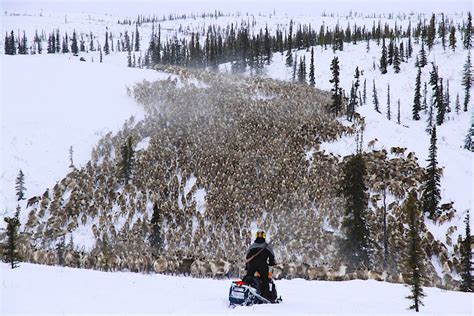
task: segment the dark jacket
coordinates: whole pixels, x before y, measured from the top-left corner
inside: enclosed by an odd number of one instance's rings
[[[247,259],[251,257],[257,253],[263,248],[265,249],[261,253],[248,263],[248,265],[256,266],[260,266],[263,264],[271,266],[275,265],[275,259],[273,250],[271,245],[270,245],[264,241],[266,240],[260,237],[255,240],[253,244],[251,244],[247,251],[246,258]]]

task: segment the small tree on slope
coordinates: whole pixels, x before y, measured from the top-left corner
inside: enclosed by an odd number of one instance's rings
[[[18,230],[20,226],[19,215],[19,211],[18,209],[14,217],[5,217],[4,220],[7,224],[7,239],[6,246],[4,251],[4,255],[5,261],[11,264],[12,269],[18,267],[18,263],[21,259],[18,252],[18,247],[17,243],[18,237]]]
[[[461,276],[462,280],[461,285],[461,290],[465,292],[472,292],[472,273],[473,269],[472,254],[471,244],[472,240],[471,237],[469,219],[470,221],[469,209],[465,219],[466,228],[465,232],[466,236],[461,245]]]
[[[341,184],[342,188],[342,192],[346,200],[345,212],[345,216],[343,220],[343,228],[346,237],[341,248],[343,254],[350,269],[369,269],[371,264],[370,259],[371,253],[369,229],[367,222],[367,206],[368,200],[367,189],[364,182],[366,174],[366,168],[364,159],[362,154],[358,153],[350,157],[343,167],[343,180]]]
[[[440,195],[440,175],[437,166],[437,148],[436,144],[437,140],[436,131],[436,125],[434,125],[431,134],[428,163],[429,163],[426,169],[426,177],[424,182],[422,186],[422,207],[424,212],[429,214],[428,217],[434,220],[439,216],[439,209],[438,205],[441,198]]]
[[[406,262],[407,271],[409,271],[409,279],[407,283],[411,289],[411,295],[405,297],[413,301],[413,305],[410,306],[410,309],[414,309],[418,313],[420,305],[424,305],[421,300],[426,296],[423,291],[422,287],[424,279],[423,272],[424,274],[424,260],[423,251],[421,247],[420,230],[420,223],[422,217],[417,206],[417,200],[416,195],[413,191],[410,192],[407,200],[404,206],[404,213],[407,215],[409,228],[408,233],[408,252]]]
[[[25,183],[24,174],[20,168],[18,175],[16,179],[16,184],[15,188],[17,192],[16,194],[18,198],[18,201],[26,199],[24,197],[26,189],[25,187]]]

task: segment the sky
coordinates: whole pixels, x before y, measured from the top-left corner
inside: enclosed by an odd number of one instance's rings
[[[98,1],[84,0],[0,0],[2,11],[37,11],[42,10],[80,13],[84,12],[102,14],[109,14],[121,16],[132,16],[138,14],[163,14],[193,12],[198,13],[212,11],[216,9],[226,12],[253,12],[270,13],[274,10],[279,14],[303,14],[320,13],[324,11],[337,13],[352,10],[367,13],[407,12],[414,11],[429,13],[472,11],[472,2],[464,0],[389,0],[385,1],[377,0],[298,0],[294,1],[286,0],[155,0],[102,0]]]

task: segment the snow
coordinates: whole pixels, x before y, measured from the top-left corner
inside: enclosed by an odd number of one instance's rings
[[[76,167],[82,167],[90,158],[90,152],[100,138],[109,132],[115,132],[121,129],[124,122],[133,116],[140,121],[144,115],[144,110],[133,102],[126,92],[126,87],[144,79],[156,80],[168,77],[156,71],[129,68],[112,64],[80,62],[78,58],[67,55],[52,55],[12,56],[0,55],[2,67],[1,78],[1,141],[0,145],[1,157],[0,185],[0,214],[4,216],[16,208],[14,183],[20,169],[24,172],[28,197],[42,194],[47,187],[51,188],[69,171],[69,147],[73,147],[73,160]],[[20,205],[24,207],[24,200]]]
[[[372,315],[413,315],[415,312],[407,309],[411,302],[405,298],[411,291],[403,285],[382,282],[357,280],[341,282],[294,280],[284,280],[276,281],[278,294],[282,296],[283,302],[277,305],[261,305],[231,309],[228,306],[228,292],[232,280],[199,279],[153,274],[141,274],[126,272],[111,273],[70,268],[44,266],[22,263],[19,268],[11,270],[6,263],[1,263],[2,293],[1,314],[59,314],[63,315],[82,314],[104,314],[127,315],[133,314],[220,315],[246,315],[253,314],[284,315],[344,315],[349,314]],[[445,291],[435,288],[423,288],[427,296],[422,300],[425,305],[420,308],[420,315],[473,315],[472,294],[459,292]]]
[[[150,137],[146,137],[143,139],[136,145],[135,150],[135,151],[146,150],[148,148],[150,141]]]

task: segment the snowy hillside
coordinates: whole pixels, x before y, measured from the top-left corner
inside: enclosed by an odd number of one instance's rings
[[[403,185],[400,195],[388,190],[387,198],[392,269],[385,279],[391,282],[407,282],[402,260],[406,250],[406,216],[402,208],[409,190],[419,190],[429,153],[430,135],[426,132],[428,113],[422,110],[419,122],[411,119],[417,68],[414,63],[421,49],[421,34],[413,37],[413,56],[402,61],[400,74],[389,65],[387,75],[378,70],[382,49],[376,39],[344,42],[344,50],[314,45],[315,88],[294,83],[296,66],[286,66],[286,52],[273,51],[271,61],[261,67],[261,81],[250,66],[238,76],[233,76],[232,61],[215,65],[221,74],[190,68],[171,67],[158,63],[157,70],[147,69],[148,49],[159,28],[161,43],[190,43],[198,32],[202,48],[208,31],[213,28],[224,34],[246,27],[252,37],[267,27],[271,35],[305,24],[316,30],[372,28],[378,24],[401,31],[428,22],[432,12],[445,12],[446,21],[456,26],[457,49],[443,48],[438,37],[427,54],[427,64],[422,70],[421,83],[427,85],[426,103],[431,104],[430,70],[435,62],[446,88],[448,80],[451,111],[437,131],[438,167],[442,168],[440,205],[453,203],[453,217],[440,224],[426,218],[421,236],[429,266],[428,284],[442,288],[459,289],[459,238],[464,234],[466,211],[471,210],[470,225],[474,228],[474,153],[462,148],[474,111],[472,95],[468,111],[455,111],[456,95],[464,102],[463,70],[469,51],[463,48],[463,29],[471,2],[451,1],[387,3],[385,7],[368,0],[352,11],[347,2],[322,5],[307,1],[300,5],[267,1],[255,3],[245,0],[227,5],[213,1],[144,3],[132,7],[131,3],[49,3],[1,2],[0,31],[7,39],[0,42],[0,240],[7,224],[2,220],[20,207],[22,253],[29,262],[58,266],[61,261],[56,247],[63,238],[68,242],[63,265],[82,267],[78,269],[21,263],[15,271],[1,263],[1,314],[246,314],[250,311],[266,314],[412,314],[407,310],[409,289],[403,285],[367,280],[368,270],[347,273],[336,247],[342,236],[343,202],[338,189],[345,157],[356,153],[356,133],[363,129],[363,151],[372,166],[383,163],[394,168],[393,183]],[[264,228],[274,245],[281,276],[292,280],[277,280],[277,287],[284,300],[283,305],[228,309],[227,297],[230,281],[162,275],[163,271],[182,273],[185,260],[202,263],[195,276],[216,276],[216,264],[223,263],[231,267],[223,274],[238,275],[241,256],[257,228]],[[330,64],[335,56],[339,57],[341,86],[348,95],[356,67],[361,71],[359,92],[366,83],[367,101],[355,109],[361,118],[350,122],[343,116],[336,119],[321,110],[328,105],[332,86]],[[473,315],[472,295],[427,287],[421,315]],[[382,250],[381,191],[374,188],[384,176],[373,169],[367,181],[372,232],[377,244],[375,274],[381,275]],[[76,55],[66,52],[46,53],[50,34],[71,37],[74,32],[87,47]],[[37,51],[33,39],[38,32],[43,53],[11,56],[3,53],[11,33],[18,40],[27,35],[30,52]],[[122,182],[120,160],[125,142],[133,139],[136,165],[131,183]],[[163,251],[158,258],[148,245],[151,218],[157,209],[161,215]],[[15,182],[20,168],[25,176],[25,200],[17,201]],[[295,60],[310,62],[311,47],[291,51]],[[140,47],[118,50],[138,32]],[[381,113],[374,111],[372,86],[375,82]],[[324,270],[323,276],[309,277],[308,268]],[[137,18],[157,17],[159,22],[134,23]],[[390,85],[391,119],[387,118],[387,96]],[[407,46],[408,37],[400,36],[394,42]],[[103,52],[104,43],[111,40],[110,55]],[[390,153],[393,147],[405,148],[403,154]],[[111,269],[115,274],[84,269]],[[397,123],[397,103],[400,107],[400,123]]]
[[[12,270],[2,262],[1,267],[2,285],[1,315],[21,314],[59,314],[63,315],[82,314],[104,314],[129,315],[133,314],[222,315],[270,314],[275,315],[345,315],[349,314],[372,315],[413,315],[413,311],[407,311],[408,301],[403,297],[409,295],[409,289],[402,285],[382,282],[357,280],[344,282],[308,281],[298,279],[289,281],[283,280],[276,282],[277,289],[284,301],[278,305],[266,305],[228,309],[228,293],[231,280],[210,280],[160,275],[147,275],[131,273],[109,273],[68,268],[52,267],[29,264],[23,264],[17,269]],[[420,315],[473,315],[472,294],[440,290],[435,288],[426,288],[425,308],[421,309]]]

